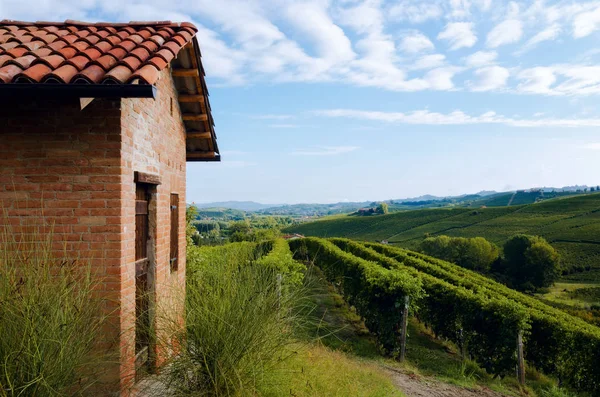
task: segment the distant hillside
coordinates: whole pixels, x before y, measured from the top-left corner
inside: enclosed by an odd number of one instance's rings
[[[369,217],[346,216],[333,219],[311,222],[291,227],[285,230],[309,236],[328,237],[346,237],[359,240],[376,241],[387,240],[392,244],[414,249],[422,240],[425,235],[444,235],[468,237],[482,236],[500,245],[513,235],[523,233],[543,236],[561,252],[566,267],[570,269],[600,268],[600,194],[596,193],[548,200],[533,204],[483,208],[449,208],[416,210]],[[495,200],[510,200],[510,198],[498,196]]]
[[[460,206],[470,207],[493,206],[502,206],[528,204],[547,199],[582,193],[589,187],[585,185],[581,186],[576,185],[559,188],[545,187],[507,192],[483,191],[473,194],[466,194],[455,196],[435,196],[429,194],[411,198],[386,200],[389,206],[389,212],[422,208],[436,208]],[[380,201],[348,202],[342,202],[325,204],[321,203],[286,204],[266,204],[250,201],[227,201],[219,202],[193,204],[198,208],[224,208],[256,213],[260,215],[272,215],[306,217],[318,217],[356,212],[360,208],[375,207]]]
[[[245,219],[246,215],[245,211],[228,208],[215,207],[213,208],[199,208],[197,217],[199,220],[208,219],[231,220],[241,220]]]
[[[275,206],[279,206],[272,204],[263,204],[251,201],[226,201],[224,202],[200,203],[194,203],[195,206],[200,209],[205,208],[225,208],[238,210],[245,211],[256,211]]]

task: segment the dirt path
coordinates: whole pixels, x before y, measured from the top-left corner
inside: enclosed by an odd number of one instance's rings
[[[408,397],[498,397],[504,397],[504,395],[486,388],[468,389],[462,388],[457,386],[444,383],[428,378],[420,377],[413,374],[408,374],[386,367],[385,369],[391,376],[395,385]]]

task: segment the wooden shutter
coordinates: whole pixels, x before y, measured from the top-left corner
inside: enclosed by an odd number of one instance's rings
[[[179,198],[178,194],[171,194],[171,204],[170,209],[171,217],[170,248],[170,265],[171,271],[177,271],[179,259],[178,260],[179,250]]]

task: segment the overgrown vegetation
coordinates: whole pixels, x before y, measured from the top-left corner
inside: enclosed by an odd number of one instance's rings
[[[90,267],[65,256],[57,255],[52,249],[53,233],[43,235],[35,231],[31,234],[15,234],[6,228],[0,235],[0,396],[44,396],[89,395],[90,389],[98,380],[103,365],[109,358],[97,344],[104,319],[102,302],[94,293],[98,286],[98,279],[93,277]]]
[[[298,304],[302,302],[301,290],[298,286],[303,269],[302,265],[290,260],[291,254],[285,240],[267,244],[258,244],[247,242],[235,243],[217,247],[190,247],[188,251],[188,263],[186,305],[186,325],[184,330],[175,333],[176,346],[180,346],[180,351],[175,360],[165,367],[169,383],[178,395],[202,395],[211,396],[251,394],[269,371],[281,360],[281,353],[293,342],[290,331],[299,319]],[[281,283],[277,275],[283,276]],[[283,288],[283,279],[287,288]]]

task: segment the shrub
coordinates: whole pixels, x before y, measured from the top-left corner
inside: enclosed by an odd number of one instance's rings
[[[165,367],[165,374],[173,390],[179,395],[209,396],[232,395],[253,395],[256,383],[260,381],[266,372],[279,362],[282,350],[291,340],[291,328],[298,319],[296,307],[301,288],[291,288],[280,296],[277,283],[278,266],[277,257],[288,258],[292,255],[284,253],[287,245],[279,241],[274,243],[256,244],[247,242],[230,244],[220,247],[192,247],[188,253],[188,268],[186,303],[186,326],[184,331],[175,331],[175,344],[179,346],[179,353],[174,360]],[[272,247],[274,255],[270,258],[261,256]],[[295,271],[299,268],[287,262],[287,267]]]
[[[543,238],[535,236],[517,235],[508,240],[504,246],[504,256],[503,267],[504,271],[511,279],[514,285],[520,289],[525,290],[551,286],[560,274],[560,256],[556,250]]]
[[[98,281],[92,277],[91,268],[66,257],[60,258],[52,253],[52,232],[44,236],[36,232],[28,236],[15,235],[6,229],[0,236],[0,396],[47,396],[80,395],[95,383],[102,363],[108,361],[108,356],[101,354],[95,343],[99,336],[99,331],[104,319],[100,299],[93,297]]]
[[[426,254],[443,260],[455,263],[462,267],[481,272],[488,272],[492,265],[499,255],[499,248],[494,244],[481,237],[470,238],[439,236],[437,237],[428,237],[420,244],[420,250]]]

